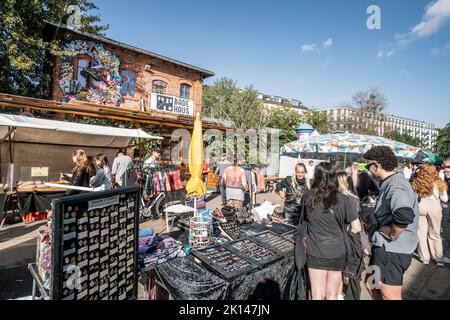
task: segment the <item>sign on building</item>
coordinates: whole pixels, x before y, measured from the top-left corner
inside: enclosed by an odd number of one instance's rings
[[[185,99],[173,96],[170,96],[157,93],[150,93],[150,108],[157,111],[177,114],[190,116],[194,116],[194,104],[192,100]]]

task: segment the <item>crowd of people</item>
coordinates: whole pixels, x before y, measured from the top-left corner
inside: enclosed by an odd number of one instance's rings
[[[296,250],[296,261],[302,261],[308,274],[310,298],[319,300],[326,299],[343,299],[343,283],[347,280],[344,275],[350,260],[346,246],[346,238],[349,234],[356,239],[360,250],[364,251],[364,242],[370,243],[370,261],[365,284],[373,299],[398,300],[402,299],[403,278],[415,255],[426,266],[433,261],[441,267],[450,262],[450,239],[444,239],[441,235],[441,225],[445,234],[450,234],[450,219],[448,205],[450,193],[450,158],[445,159],[441,172],[432,164],[409,166],[410,172],[400,171],[398,160],[390,147],[380,146],[371,149],[364,155],[365,165],[354,163],[345,171],[340,171],[331,163],[323,162],[315,167],[313,176],[308,176],[308,167],[301,163],[297,164],[293,175],[284,179],[278,186],[276,191],[285,201],[284,212],[290,223],[298,226],[298,240],[296,245],[305,250]],[[371,212],[371,219],[362,216],[362,205],[369,197],[376,198],[376,204]],[[305,258],[300,257],[305,251]]]
[[[127,153],[125,149],[119,149],[114,159],[111,167],[107,156],[103,153],[99,153],[95,156],[88,156],[84,150],[78,149],[72,153],[72,160],[74,164],[71,175],[61,174],[61,179],[70,182],[72,186],[90,188],[100,188],[106,190],[125,186],[125,175],[129,167],[133,162],[132,157]],[[161,151],[158,147],[152,150],[152,155],[144,162],[144,166],[152,168],[157,168],[159,164],[159,160],[161,156]],[[81,193],[83,190],[72,189],[68,189],[65,194],[67,196]]]

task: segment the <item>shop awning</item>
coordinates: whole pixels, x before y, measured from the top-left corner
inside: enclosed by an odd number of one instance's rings
[[[13,140],[16,143],[31,143],[61,145],[74,146],[118,148],[131,146],[134,138],[147,139],[164,139],[161,137],[153,136],[140,129],[127,129],[67,122],[4,114],[0,114],[0,141],[8,140],[9,133],[12,132]]]

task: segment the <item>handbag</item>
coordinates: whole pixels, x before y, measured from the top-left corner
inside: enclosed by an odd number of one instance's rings
[[[372,237],[374,233],[378,230],[378,222],[375,215],[375,211],[376,207],[377,199],[375,196],[369,194],[368,196],[361,200],[360,205],[361,210],[360,211],[360,219],[363,223],[364,229],[368,236]]]
[[[294,253],[295,251],[295,259],[296,267],[300,270],[306,266],[307,260],[307,256],[306,243],[308,236],[308,223],[306,213],[306,209],[305,205],[301,205],[300,213],[299,222],[296,235]]]
[[[341,222],[335,214],[333,209],[330,209],[331,213],[335,216],[336,220],[342,231],[344,236],[344,241],[346,253],[345,256],[345,267],[342,274],[346,277],[355,279],[356,278],[360,278],[365,268],[364,261],[364,252],[361,243],[360,236],[359,240],[356,234],[347,229],[345,223]]]

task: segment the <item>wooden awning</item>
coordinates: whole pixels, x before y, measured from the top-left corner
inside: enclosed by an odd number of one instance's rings
[[[22,96],[18,96],[0,93],[0,107],[29,108],[32,110],[37,110],[65,114],[69,114],[122,121],[129,121],[141,124],[148,124],[159,125],[163,127],[167,127],[193,129],[194,123],[194,118],[186,116],[160,113],[154,111],[150,112],[136,111],[129,109],[118,107],[108,106],[84,102],[73,101],[66,103],[57,101],[32,98]],[[211,121],[202,121],[203,129],[216,129],[224,131],[228,128],[219,122]]]

